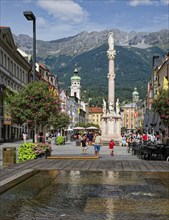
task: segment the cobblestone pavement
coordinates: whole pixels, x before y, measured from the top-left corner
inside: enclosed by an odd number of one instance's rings
[[[102,147],[101,148],[100,155],[102,160],[110,159],[117,160],[121,160],[125,159],[130,160],[137,160],[137,157],[127,152],[127,147],[115,146],[114,151],[114,155],[112,158],[110,155],[108,146],[104,146]],[[80,146],[76,146],[76,143],[74,142],[66,142],[65,145],[61,145],[59,146],[54,144],[54,139],[52,142],[52,155],[81,155],[82,153],[82,149]],[[16,141],[18,142],[2,143],[0,145],[0,165],[2,168],[3,160],[3,149],[9,147],[16,147],[16,159],[18,159],[18,150],[19,146],[24,142],[22,141]],[[93,146],[89,146],[87,150],[86,155],[93,155],[94,153],[94,151]],[[33,140],[27,140],[27,142],[31,142]]]

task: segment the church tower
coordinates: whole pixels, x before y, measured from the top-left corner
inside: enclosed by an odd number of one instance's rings
[[[134,91],[132,94],[132,101],[134,102],[138,102],[139,100],[139,94],[136,87],[135,86]]]
[[[71,90],[71,96],[74,96],[78,98],[78,99],[82,99],[81,98],[80,90],[81,88],[80,81],[81,83],[81,78],[82,77],[78,76],[78,71],[75,67],[74,74],[75,75],[71,77],[71,88],[70,86]]]

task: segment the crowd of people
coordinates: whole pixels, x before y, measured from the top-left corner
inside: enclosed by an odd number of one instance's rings
[[[98,156],[100,152],[101,147],[103,144],[101,137],[101,133],[98,131],[95,132],[95,133],[92,131],[88,131],[87,133],[85,132],[82,136],[80,133],[76,133],[74,136],[74,138],[75,140],[80,142],[80,146],[82,147],[82,153],[85,154],[90,146],[93,146],[94,148],[94,155]],[[114,149],[115,143],[113,139],[111,139],[109,144],[110,154],[112,156],[114,156]]]
[[[131,133],[128,134],[122,133],[121,144],[121,146],[125,146],[129,145],[134,142],[140,142],[145,143],[149,142],[153,144],[161,144],[162,142],[161,138],[160,137],[159,132],[155,133],[156,134],[152,133],[151,134],[149,133],[144,133],[142,134],[135,132]]]

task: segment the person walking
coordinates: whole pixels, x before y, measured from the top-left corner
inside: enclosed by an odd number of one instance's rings
[[[87,138],[86,135],[83,135],[81,142],[82,151],[82,155],[84,153],[86,153],[87,147],[87,140],[86,142]]]
[[[25,133],[24,131],[23,134],[22,133],[24,143],[26,143],[27,135],[26,131]]]
[[[101,146],[102,146],[101,134],[98,132],[96,132],[96,134],[94,138],[94,153],[96,156],[99,155]]]
[[[109,148],[111,157],[112,156],[114,156],[114,149],[115,143],[113,139],[111,139],[109,143]]]
[[[93,132],[91,131],[90,130],[87,134],[88,145],[91,146],[92,145],[93,137]]]

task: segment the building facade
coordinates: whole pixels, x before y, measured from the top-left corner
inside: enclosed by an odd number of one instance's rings
[[[144,110],[145,104],[145,103],[141,101],[140,102],[139,94],[136,87],[135,87],[133,92],[132,95],[132,102],[124,105],[122,108],[123,110],[123,127],[127,129],[129,131],[142,130],[143,120],[145,109]]]
[[[148,110],[152,109],[152,105],[153,101],[157,96],[160,89],[164,89],[169,90],[169,53],[167,53],[167,54],[163,60],[162,60],[161,64],[155,67],[152,72],[151,79],[148,83],[147,95],[146,102],[146,106]]]
[[[75,67],[74,74],[71,78],[71,94],[70,94],[73,98],[73,96],[78,98],[80,101],[81,97],[81,84],[80,86],[81,81],[81,77],[79,75],[78,77],[78,72],[76,68]]]
[[[16,45],[15,45],[11,31],[9,27],[0,27],[0,85],[1,89],[3,87],[11,91],[15,91],[19,92],[21,88],[22,88],[29,82],[31,73],[31,66],[29,63],[21,54],[17,49]],[[18,139],[22,132],[23,128],[21,125],[20,127],[14,124],[12,124],[10,114],[9,116],[8,111],[5,102],[5,96],[1,96],[1,102],[0,100],[1,105],[0,118],[0,141],[7,141],[13,139]]]
[[[103,114],[103,108],[99,107],[90,107],[89,110],[89,123],[91,123],[99,125],[100,129],[101,127],[101,122],[102,124],[101,118]]]
[[[135,118],[136,110],[136,103],[132,102],[132,103],[127,104],[122,107],[123,111],[123,127],[124,127],[128,130],[135,130],[136,126],[136,116]]]

